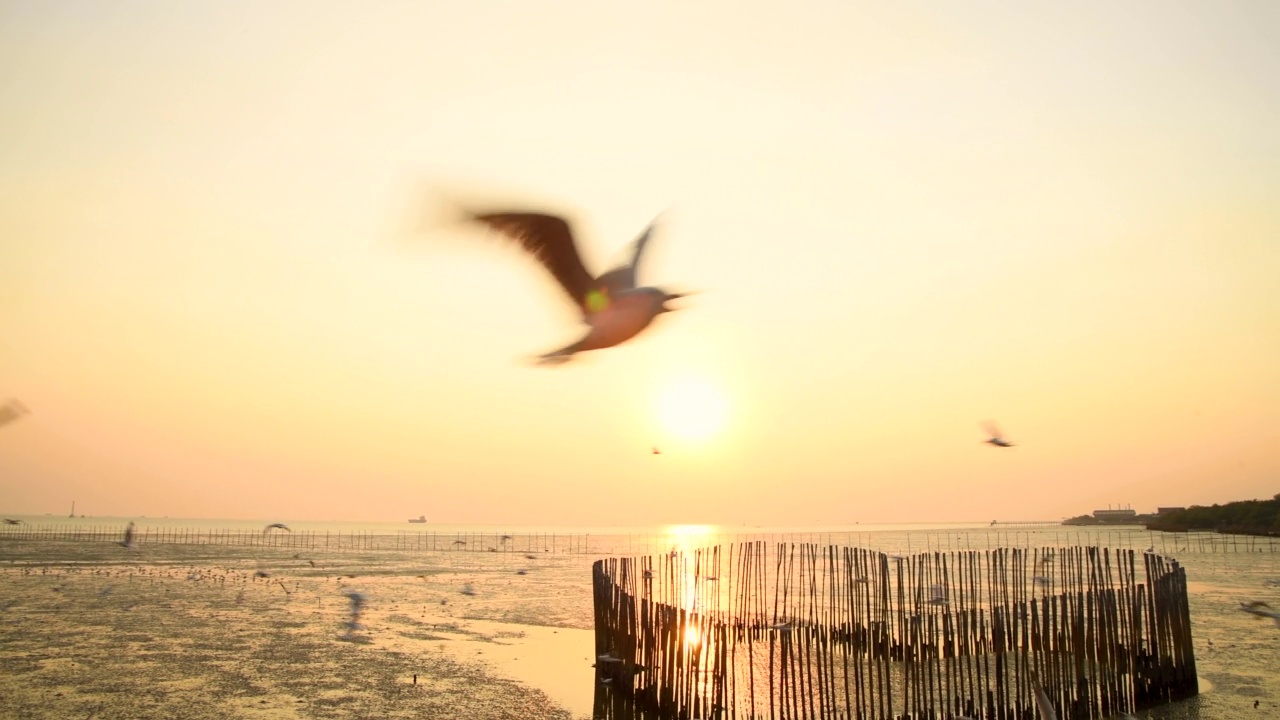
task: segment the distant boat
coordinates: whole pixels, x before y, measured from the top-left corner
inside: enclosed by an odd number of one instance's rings
[[[415,519],[412,518],[407,521],[410,523],[426,523],[427,521],[425,515],[421,515]]]

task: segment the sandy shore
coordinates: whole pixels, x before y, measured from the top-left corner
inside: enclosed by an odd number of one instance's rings
[[[0,718],[156,718],[551,718],[573,720],[590,717],[594,690],[590,555],[468,552],[320,552],[210,545],[144,545],[135,553],[108,542],[34,542],[0,540]],[[1280,630],[1273,623],[1239,611],[1239,603],[1254,600],[1280,603],[1280,553],[1186,554],[1201,696],[1146,713],[1161,720],[1233,720],[1239,717],[1270,717],[1280,706]],[[358,590],[368,598],[358,632],[344,639],[351,608],[345,590]]]
[[[589,577],[583,558],[512,558],[473,553],[404,558],[277,552],[264,559],[234,547],[168,545],[142,548],[138,554],[107,543],[3,543],[0,558],[0,718],[544,718],[562,720],[589,717],[592,686]],[[357,590],[368,598],[357,631],[347,634],[351,612],[346,590]],[[563,592],[581,576],[581,593]]]

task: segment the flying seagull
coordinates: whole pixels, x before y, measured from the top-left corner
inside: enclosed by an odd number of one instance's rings
[[[125,530],[123,540],[118,543],[118,544],[127,549],[134,550],[134,529],[135,525],[133,521],[130,521]]]
[[[1038,679],[1033,674],[1032,681],[1036,705],[1040,720],[1058,720],[1057,714],[1052,704]]]
[[[16,399],[12,399],[0,406],[0,425],[4,425],[17,420],[23,416],[31,412],[23,403]]]
[[[576,306],[587,329],[585,336],[568,345],[537,357],[539,364],[556,364],[566,362],[577,353],[613,347],[628,341],[646,329],[658,315],[677,309],[665,304],[690,293],[671,293],[656,287],[638,285],[636,276],[638,263],[658,221],[652,222],[634,242],[632,258],[629,263],[612,269],[597,277],[587,270],[580,256],[572,229],[563,217],[533,212],[503,211],[488,213],[468,213],[468,219],[500,233],[537,259],[559,284]]]
[[[1273,619],[1279,627],[1280,625],[1280,611],[1273,610],[1267,603],[1260,601],[1254,601],[1247,603],[1241,603],[1239,607],[1241,611],[1256,615],[1260,618],[1265,617]]]
[[[983,442],[1000,447],[1012,447],[1013,444],[1004,439],[995,423],[990,421],[983,424],[984,429],[992,436]]]
[[[947,605],[948,601],[944,587],[939,584],[930,585],[930,597],[927,603],[934,605]]]
[[[343,593],[348,597],[350,604],[350,619],[346,624],[347,631],[344,636],[349,637],[357,630],[362,629],[360,622],[362,612],[367,600],[366,596],[359,592],[354,590],[348,590]]]
[[[264,535],[268,533],[271,529],[280,529],[285,531],[292,532],[285,524],[281,523],[275,523],[267,525],[264,529]]]

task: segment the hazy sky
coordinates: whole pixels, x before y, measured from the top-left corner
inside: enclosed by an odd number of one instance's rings
[[[0,429],[0,511],[121,515],[396,520],[425,513],[434,522],[625,524],[676,522],[782,524],[1057,518],[1125,502],[1140,510],[1271,496],[1280,490],[1280,4],[1273,2],[542,2],[8,1],[0,2],[0,398],[19,397],[34,414]],[[600,271],[660,212],[665,219],[642,268],[642,281],[704,291],[632,343],[558,368],[529,367],[525,358],[571,341],[581,331],[570,309],[532,262],[495,242],[437,221],[430,198],[463,191],[570,213]],[[981,445],[984,419],[997,419],[1016,448]]]

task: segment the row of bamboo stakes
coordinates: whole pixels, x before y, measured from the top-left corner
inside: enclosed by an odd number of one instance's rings
[[[242,528],[137,526],[134,535],[140,543],[218,545],[343,551],[347,550],[536,552],[633,555],[650,554],[670,546],[670,536],[659,533],[605,535],[585,533],[503,533],[471,531],[403,530],[395,532],[296,530],[290,533]],[[896,536],[907,554],[1020,547],[1085,545],[1144,548],[1162,554],[1264,552],[1280,552],[1280,537],[1203,532],[1171,533],[1148,531],[1136,526],[1112,528],[1095,526],[1077,529],[1048,525],[1031,529],[986,528],[961,530],[933,529],[910,532],[875,531],[863,532],[738,533],[714,534],[699,538],[699,544],[762,542],[773,544],[781,542],[882,548],[886,535]],[[124,525],[113,527],[97,523],[39,522],[0,526],[0,540],[61,541],[114,541],[122,538]]]
[[[136,526],[133,540],[140,545],[174,544],[197,545],[216,545],[338,551],[357,550],[386,551],[472,551],[510,553],[558,553],[585,554],[590,552],[590,535],[538,533],[514,535],[475,532],[449,533],[405,531],[391,534],[362,531],[299,531]],[[92,542],[122,541],[125,528],[98,525],[54,524],[28,525],[0,525],[0,540]]]
[[[1062,719],[1105,718],[1196,695],[1197,683],[1184,569],[1175,561],[1150,552],[1092,547],[1009,548],[893,556],[862,548],[752,542],[649,557],[600,559],[593,567],[597,683],[596,718],[839,719],[873,720],[971,718],[1032,720],[1036,717],[1031,677],[1038,677]]]

